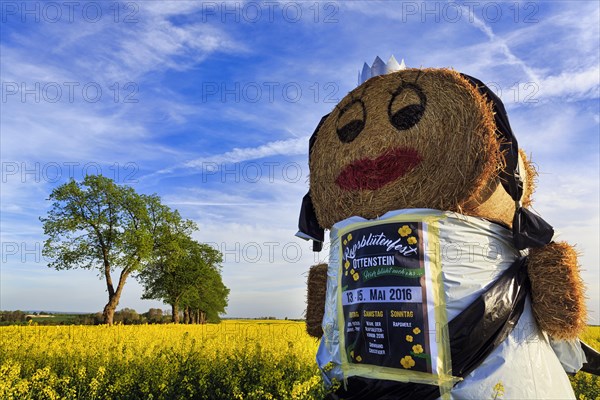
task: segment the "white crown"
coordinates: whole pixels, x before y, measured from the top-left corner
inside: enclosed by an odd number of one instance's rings
[[[403,58],[400,65],[392,54],[386,65],[379,56],[376,57],[371,67],[365,62],[361,71],[358,72],[358,85],[360,85],[370,78],[375,76],[387,74],[392,72],[407,69]]]

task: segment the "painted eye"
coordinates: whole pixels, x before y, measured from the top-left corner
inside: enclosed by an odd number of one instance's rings
[[[393,94],[388,107],[388,116],[391,124],[399,130],[406,130],[416,125],[421,119],[425,111],[427,100],[425,95],[420,87],[414,84],[403,82],[396,90]],[[413,103],[418,101],[418,105]]]
[[[336,129],[339,139],[344,143],[350,143],[358,136],[365,127],[366,115],[366,109],[364,104],[360,98],[349,103],[341,110],[336,123]]]

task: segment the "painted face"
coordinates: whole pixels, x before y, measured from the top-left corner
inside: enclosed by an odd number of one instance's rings
[[[336,222],[354,215],[372,219],[394,209],[425,207],[445,210],[460,211],[462,205],[476,197],[489,181],[496,176],[502,160],[494,130],[493,112],[483,96],[456,72],[442,69],[410,69],[372,78],[348,94],[336,107],[319,129],[310,157],[310,180],[311,194],[320,225],[328,229]]]

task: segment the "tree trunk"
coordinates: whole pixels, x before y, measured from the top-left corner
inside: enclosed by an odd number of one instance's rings
[[[179,323],[179,314],[178,305],[176,301],[175,303],[171,304],[172,310],[172,314],[171,319],[172,323],[176,323],[175,324]]]
[[[190,313],[189,306],[187,306],[184,308],[183,323],[185,324],[189,324],[190,322]]]
[[[110,274],[107,274],[107,284],[109,295],[109,301],[105,306],[103,312],[103,320],[104,324],[111,325],[113,324],[114,314],[119,302],[120,298],[124,285],[129,273],[124,268],[121,272],[119,280],[116,291],[115,292],[112,285],[112,281],[110,278]]]
[[[206,322],[206,315],[204,311],[199,311],[200,324],[205,324]]]
[[[111,303],[109,299],[109,303],[105,305],[102,315],[103,317],[103,323],[108,325],[112,325],[116,306],[111,306]]]

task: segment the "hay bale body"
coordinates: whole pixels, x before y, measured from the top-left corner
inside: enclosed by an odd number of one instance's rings
[[[584,284],[580,276],[576,250],[572,246],[564,242],[552,243],[540,249],[531,249],[528,264],[528,274],[531,282],[532,292],[532,304],[535,317],[540,327],[555,339],[575,339],[581,334],[587,325],[586,316],[586,309],[584,293]]]
[[[325,308],[325,304],[327,281],[327,264],[319,264],[311,267],[309,271],[307,286],[306,328],[309,335],[319,339],[323,335],[322,326],[322,322]]]

